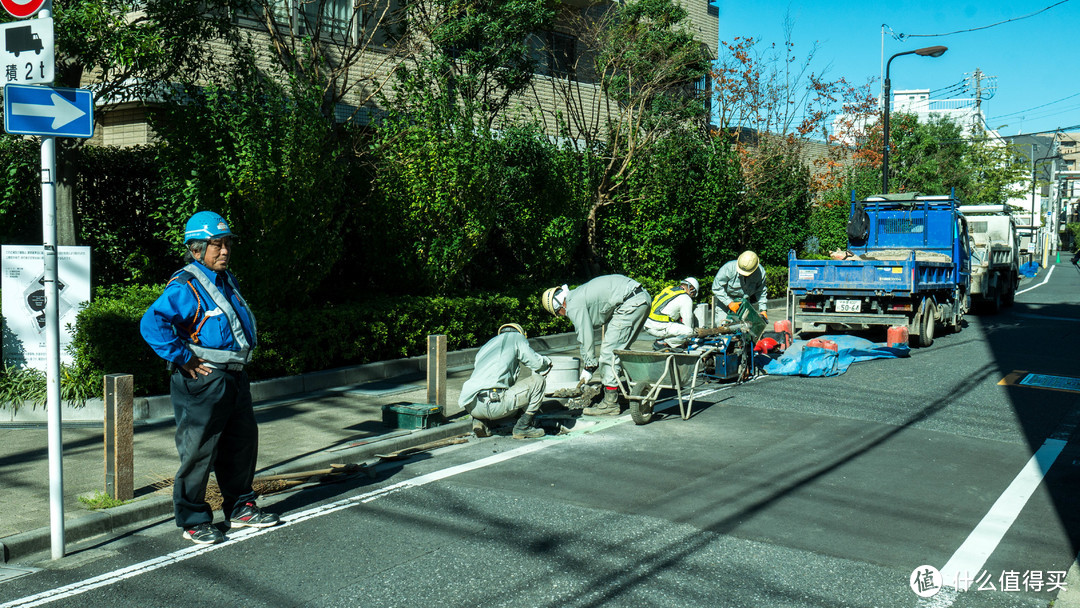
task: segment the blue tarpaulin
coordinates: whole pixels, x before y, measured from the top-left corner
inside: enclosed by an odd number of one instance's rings
[[[1028,277],[1034,277],[1038,273],[1040,266],[1037,262],[1027,262],[1029,263],[1022,264],[1019,268],[1019,272],[1021,276]]]
[[[764,365],[764,371],[771,375],[786,375],[816,377],[833,376],[844,373],[852,363],[871,359],[907,357],[911,349],[906,345],[890,346],[884,343],[875,343],[863,338],[846,335],[821,336],[820,340],[834,341],[838,347],[838,351],[817,347],[809,347],[806,340],[795,340],[780,357]]]

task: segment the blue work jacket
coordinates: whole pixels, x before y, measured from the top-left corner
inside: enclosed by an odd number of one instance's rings
[[[140,322],[140,331],[143,338],[160,357],[178,366],[185,364],[195,355],[215,363],[247,363],[257,343],[255,318],[238,290],[235,277],[227,271],[219,274],[197,262],[193,262],[173,275],[161,295],[145,312]]]

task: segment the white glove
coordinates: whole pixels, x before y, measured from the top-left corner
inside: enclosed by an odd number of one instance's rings
[[[539,371],[537,373],[542,376],[547,376],[552,369],[553,365],[550,359],[546,359],[544,363],[545,363],[544,367]]]
[[[593,377],[593,373],[587,369],[582,369],[579,376],[579,383],[584,384],[588,383]]]

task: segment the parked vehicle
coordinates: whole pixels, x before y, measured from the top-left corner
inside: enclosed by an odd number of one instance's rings
[[[957,210],[961,203],[953,196],[925,196],[909,193],[873,196],[861,201],[852,201],[848,230],[849,246],[844,259],[799,260],[794,251],[789,253],[788,273],[787,314],[793,332],[858,330],[880,325],[905,327],[912,343],[926,347],[933,343],[937,323],[941,322],[948,331],[960,331],[970,300],[970,250],[967,218]]]
[[[998,313],[1002,306],[1011,306],[1019,283],[1019,242],[1016,224],[1006,205],[965,205],[958,208],[967,217],[971,239],[971,294],[973,303],[992,313]]]

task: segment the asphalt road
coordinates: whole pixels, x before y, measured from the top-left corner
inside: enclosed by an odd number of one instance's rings
[[[19,563],[31,573],[0,583],[0,606],[383,606],[539,606],[1046,607],[1058,596],[1057,585],[1080,585],[1064,578],[1080,548],[1080,449],[1075,438],[1080,387],[1061,379],[1076,374],[1080,271],[1063,264],[1024,285],[1015,306],[996,316],[970,316],[962,333],[939,336],[932,347],[915,350],[910,358],[861,362],[834,378],[765,377],[741,386],[706,386],[689,421],[672,414],[638,427],[625,416],[528,443],[499,436],[448,448],[411,460],[384,464],[376,481],[361,479],[301,490],[260,502],[285,514],[286,526],[230,535],[231,542],[205,549],[184,541],[170,522],[138,529],[118,539],[78,548],[62,560]],[[921,599],[909,584],[920,565],[949,573],[964,592],[951,587]],[[1020,371],[1043,374],[1056,390],[1006,383]]]

